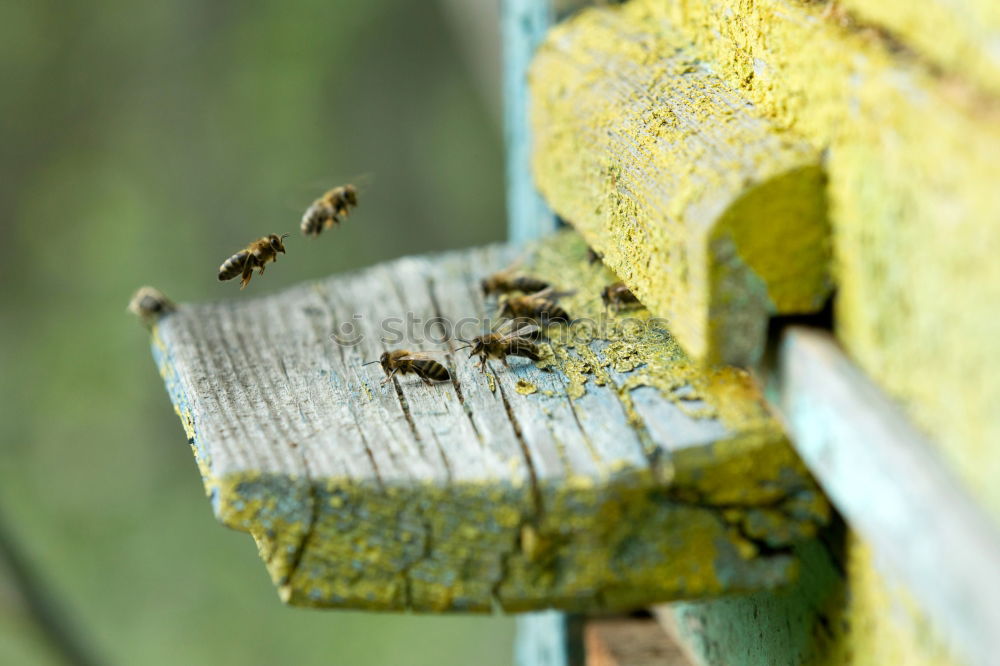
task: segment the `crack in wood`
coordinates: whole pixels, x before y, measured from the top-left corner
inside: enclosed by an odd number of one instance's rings
[[[501,383],[497,382],[499,393],[516,438],[520,446],[529,474],[531,484],[532,498],[535,510],[535,520],[539,520],[543,514],[542,494],[536,469],[527,444],[525,440],[518,421],[515,415]]]

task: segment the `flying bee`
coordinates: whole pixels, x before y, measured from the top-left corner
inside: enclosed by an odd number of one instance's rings
[[[429,384],[433,381],[446,381],[452,378],[447,368],[440,363],[430,358],[430,354],[423,352],[412,352],[407,350],[384,351],[379,360],[363,364],[368,365],[378,362],[387,375],[382,384],[388,383],[397,374],[414,373],[423,380],[425,384]]]
[[[505,367],[509,367],[507,356],[520,356],[535,361],[541,360],[539,348],[529,337],[538,331],[538,326],[530,324],[515,326],[510,322],[497,331],[479,336],[467,341],[467,345],[458,349],[471,348],[469,358],[479,355],[480,361],[480,370],[485,373],[485,366],[488,359],[500,359]]]
[[[640,304],[639,300],[635,295],[623,282],[619,281],[605,287],[601,292],[601,297],[606,309],[610,307],[617,313],[621,308]]]
[[[218,280],[223,281],[232,279],[238,275],[242,275],[241,284],[241,290],[250,282],[254,268],[258,269],[259,274],[264,274],[265,264],[269,261],[276,261],[277,252],[285,253],[283,241],[288,235],[271,234],[250,243],[247,247],[233,255],[220,266]]]
[[[517,319],[530,319],[542,324],[557,321],[570,322],[570,318],[565,309],[556,302],[559,297],[569,295],[573,292],[556,292],[550,287],[540,291],[526,295],[509,297],[502,304],[499,314],[500,318]]]
[[[532,293],[547,289],[550,285],[541,279],[529,276],[516,274],[511,267],[488,276],[481,281],[481,287],[484,295],[517,291]]]
[[[144,286],[136,291],[128,306],[128,310],[141,318],[146,325],[150,326],[162,316],[176,310],[176,305],[161,292],[153,287]]]
[[[308,207],[302,218],[300,226],[303,235],[316,237],[324,230],[339,224],[341,219],[349,216],[350,209],[357,206],[358,201],[357,197],[358,191],[356,185],[348,184],[331,189],[316,200]]]

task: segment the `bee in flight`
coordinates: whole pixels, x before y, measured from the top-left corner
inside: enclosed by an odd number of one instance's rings
[[[388,383],[397,374],[414,373],[423,380],[425,384],[429,384],[433,381],[446,381],[452,378],[447,368],[440,363],[430,358],[430,354],[423,352],[412,352],[407,350],[384,351],[379,360],[363,364],[367,365],[379,363],[387,375],[382,384]]]
[[[538,346],[529,338],[539,330],[537,325],[521,323],[516,325],[513,321],[507,323],[497,331],[479,336],[467,341],[461,340],[469,344],[457,349],[471,348],[469,358],[479,355],[480,361],[480,370],[485,373],[485,366],[488,359],[500,359],[505,367],[509,367],[507,356],[518,356],[527,358],[533,361],[539,361],[541,357]]]
[[[550,285],[541,279],[529,276],[516,274],[512,268],[508,268],[482,279],[481,286],[484,295],[517,291],[532,293],[547,289]]]
[[[163,315],[176,311],[176,305],[171,301],[160,291],[152,287],[143,286],[135,293],[128,306],[128,310],[141,318],[146,325],[150,326]]]
[[[500,318],[515,319],[529,319],[544,324],[557,321],[570,322],[570,318],[565,309],[556,302],[558,298],[569,295],[573,292],[555,292],[551,286],[543,290],[527,295],[509,297],[502,304],[499,314]]]
[[[258,269],[259,274],[263,274],[267,261],[276,261],[277,252],[285,253],[283,241],[288,234],[281,235],[271,234],[250,243],[247,247],[233,255],[220,266],[218,278],[221,282],[232,279],[241,274],[241,290],[250,282],[254,268]]]
[[[640,304],[639,300],[635,295],[623,282],[619,281],[605,287],[601,292],[601,297],[606,309],[610,307],[617,313],[621,308]]]
[[[356,185],[348,184],[331,189],[309,206],[303,215],[300,226],[303,235],[316,237],[324,230],[339,224],[341,219],[349,216],[350,209],[356,207],[358,202],[358,190]]]

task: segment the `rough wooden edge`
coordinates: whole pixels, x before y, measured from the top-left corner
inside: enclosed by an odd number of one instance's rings
[[[924,436],[915,429],[886,395],[852,364],[828,334],[801,328],[791,330],[783,341],[780,358],[782,410],[798,451],[848,522],[869,542],[877,557],[906,585],[931,619],[943,630],[952,647],[976,663],[990,663],[996,656],[1000,622],[1000,536],[995,525],[951,475]]]
[[[672,332],[692,358],[711,363],[753,364],[763,352],[768,315],[810,312],[821,308],[831,288],[829,272],[830,245],[820,152],[800,138],[771,124],[699,59],[679,32],[633,5],[589,9],[551,31],[532,64],[531,83],[535,178],[548,203],[580,232],[653,312],[670,320]]]

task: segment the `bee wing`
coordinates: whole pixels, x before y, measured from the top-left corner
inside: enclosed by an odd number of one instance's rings
[[[524,324],[502,336],[501,341],[505,342],[515,338],[526,337],[540,330],[537,325],[528,323],[530,324]]]
[[[575,294],[576,290],[557,291],[555,288],[551,286],[543,290],[530,294],[530,298],[534,299],[539,298],[553,301],[557,301],[558,299],[571,296]]]
[[[412,352],[404,356],[398,358],[397,360],[436,360],[433,355],[433,354],[442,352]]]

